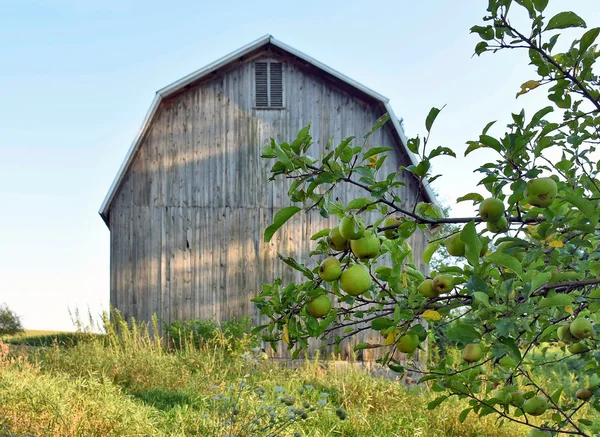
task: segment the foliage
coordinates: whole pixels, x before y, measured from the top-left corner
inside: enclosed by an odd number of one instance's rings
[[[38,335],[36,334],[31,335],[28,331],[24,331],[21,335],[16,335],[3,339],[7,344],[19,345],[41,347],[39,346],[47,347],[55,345],[66,347],[71,347],[82,341],[86,341],[95,336],[102,336],[102,334],[95,334],[76,332],[58,332]]]
[[[18,315],[4,304],[0,306],[0,336],[9,335],[13,335],[18,333],[23,332],[23,327],[20,319]]]
[[[257,335],[252,333],[252,321],[250,317],[246,316],[239,319],[235,319],[228,321],[224,321],[218,324],[212,319],[206,320],[190,319],[183,321],[175,321],[169,324],[165,324],[165,330],[169,339],[170,345],[178,349],[182,349],[187,342],[191,342],[195,347],[199,347],[206,342],[214,342],[215,339],[221,337],[225,339],[229,349],[235,351],[240,351],[257,347],[260,345],[260,339]]]
[[[494,122],[487,123],[478,139],[468,141],[465,156],[485,148],[498,157],[474,170],[482,175],[479,185],[498,201],[485,202],[480,193],[457,193],[458,201],[471,201],[491,210],[474,217],[445,217],[398,195],[409,178],[417,179],[422,200],[427,201],[425,187],[443,175],[432,173],[432,162],[440,156],[456,157],[451,147],[431,147],[430,134],[441,109],[432,108],[425,122],[426,136],[409,139],[406,146],[415,156],[417,162],[385,175],[381,170],[390,148],[368,146],[369,137],[389,120],[384,115],[358,146],[351,137],[336,145],[330,140],[321,156],[314,158],[309,124],[291,143],[272,141],[263,150],[263,158],[274,160],[271,179],[290,179],[288,196],[293,205],[280,210],[265,235],[265,242],[299,211],[318,210],[323,217],[347,218],[338,226],[341,237],[358,238],[362,230],[361,213],[376,212],[381,218],[367,224],[367,232],[375,232],[382,246],[376,257],[359,256],[353,245],[330,244],[328,228],[316,234],[312,259],[335,255],[344,269],[339,281],[324,282],[312,260],[302,262],[282,254],[281,259],[304,276],[301,281],[285,284],[277,278],[254,300],[269,319],[264,338],[274,344],[283,339],[296,357],[308,344],[308,338],[326,338],[335,330],[337,343],[366,330],[380,331],[382,340],[375,344],[359,343],[354,349],[381,348],[385,353],[382,362],[400,374],[419,372],[439,397],[429,405],[433,410],[454,397],[469,402],[458,418],[494,416],[502,422],[517,422],[552,433],[589,436],[600,433],[599,396],[581,400],[559,388],[551,392],[546,380],[533,371],[565,361],[568,371],[581,387],[595,393],[600,383],[600,351],[598,347],[600,283],[600,183],[596,149],[600,134],[600,84],[594,69],[599,54],[596,43],[600,28],[581,30],[575,39],[567,43],[563,28],[575,33],[587,26],[585,20],[569,10],[551,17],[544,14],[549,0],[490,0],[483,23],[470,28],[481,40],[474,49],[477,55],[522,49],[528,53],[535,77],[524,82],[516,96],[546,88],[549,104],[529,116],[524,110],[514,114],[503,135],[493,134]],[[433,330],[416,323],[421,318],[446,327],[446,338],[465,350],[458,361],[450,354],[440,358],[424,372],[411,362],[415,342],[423,344]],[[453,266],[438,265],[427,277],[414,262],[408,240],[423,233],[430,239],[422,259],[428,263],[446,235],[442,226],[446,224],[459,225],[458,233],[444,242],[449,252],[462,259]],[[305,312],[308,301],[323,293],[336,298],[337,304],[324,318],[316,319]],[[361,188],[365,197],[340,200],[338,194],[346,187]],[[529,16],[529,28],[517,29],[512,23],[515,12]],[[370,277],[365,277],[348,269],[357,263],[368,267]],[[358,281],[371,284],[367,291],[349,285]],[[558,348],[564,356],[551,359],[546,352]],[[399,352],[407,352],[407,363]],[[541,412],[541,422],[533,420]]]

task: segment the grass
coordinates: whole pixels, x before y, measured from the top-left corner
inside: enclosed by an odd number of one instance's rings
[[[68,347],[71,347],[75,345],[79,342],[87,339],[91,336],[98,335],[87,332],[68,332],[56,331],[34,330],[27,330],[22,333],[2,337],[0,340],[8,344],[27,346],[33,346],[37,347],[42,346],[46,347],[56,345]]]
[[[468,405],[453,398],[431,412],[426,405],[438,395],[423,387],[406,388],[403,384],[371,376],[359,370],[339,370],[316,360],[308,361],[298,369],[285,368],[274,362],[260,359],[260,354],[231,348],[223,338],[218,337],[209,343],[197,347],[192,344],[168,353],[160,342],[149,337],[144,330],[129,329],[122,323],[109,328],[106,337],[88,336],[69,347],[54,346],[31,351],[25,356],[16,356],[0,345],[0,436],[191,436],[219,436],[234,435],[241,437],[279,435],[308,437],[353,436],[514,437],[527,435],[527,430],[515,424],[506,424],[500,428],[494,416],[479,418],[470,415],[464,423],[459,423],[458,414]],[[291,426],[270,434],[266,430],[286,424]],[[258,421],[264,429],[261,433],[252,430]]]

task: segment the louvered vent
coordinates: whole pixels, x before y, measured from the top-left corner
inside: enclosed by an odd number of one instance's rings
[[[269,97],[268,88],[268,72],[267,67],[269,65],[265,62],[257,62],[255,65],[255,79],[256,101],[256,107],[269,107],[268,95]]]
[[[255,62],[255,107],[262,107],[283,108],[283,75],[282,64],[277,62]]]
[[[270,63],[270,107],[283,107],[283,94],[282,71],[282,63]]]

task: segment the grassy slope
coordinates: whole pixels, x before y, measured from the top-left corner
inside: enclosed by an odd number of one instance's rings
[[[292,428],[303,436],[390,436],[467,437],[484,436],[510,437],[526,435],[526,431],[514,425],[499,427],[493,416],[478,419],[471,416],[462,425],[456,416],[467,404],[453,399],[434,411],[427,411],[427,404],[437,396],[427,390],[415,389],[409,391],[400,384],[373,378],[360,371],[336,371],[311,361],[298,370],[284,369],[275,364],[224,352],[221,348],[183,351],[170,355],[149,341],[140,344],[128,337],[112,343],[92,338],[71,348],[52,348],[37,352],[26,360],[0,360],[0,425],[0,436],[4,425],[5,435],[68,436],[218,436],[233,431],[222,425],[231,418],[232,407],[218,397],[231,395],[231,386],[238,410],[237,421],[241,425],[234,435],[247,436],[241,431],[250,429],[250,420],[264,413],[264,408],[271,405],[283,418],[288,411],[280,401],[281,396],[293,396],[297,408],[306,402],[317,408],[306,421],[302,421]],[[340,421],[334,412],[340,406],[348,412],[347,420]],[[291,431],[281,432],[282,436],[293,435]],[[239,388],[239,381],[244,381],[244,388]]]

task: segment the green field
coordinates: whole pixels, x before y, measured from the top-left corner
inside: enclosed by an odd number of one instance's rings
[[[393,436],[464,437],[487,436],[525,436],[528,432],[520,426],[506,423],[502,427],[493,415],[479,419],[469,415],[464,423],[459,423],[458,414],[468,405],[453,398],[431,412],[426,405],[437,396],[424,386],[408,389],[401,383],[373,377],[362,371],[335,369],[315,360],[307,362],[298,369],[293,370],[262,358],[260,353],[231,350],[226,339],[218,338],[201,347],[190,346],[168,352],[144,333],[122,329],[120,337],[111,331],[105,336],[87,335],[69,347],[57,345],[22,350],[0,346],[0,436],[241,436]],[[40,337],[40,332],[28,332],[30,338]],[[263,431],[252,430],[258,420]],[[278,430],[276,422],[285,425],[292,425]],[[339,413],[348,416],[342,421],[335,412]]]

